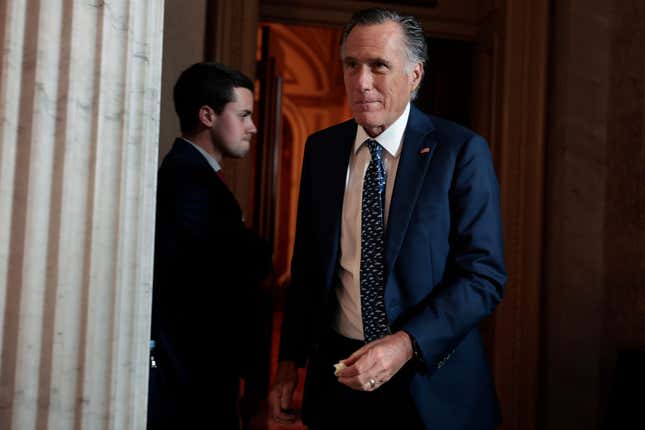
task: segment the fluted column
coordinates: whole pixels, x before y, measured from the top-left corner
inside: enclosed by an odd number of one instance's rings
[[[43,429],[144,429],[146,407],[149,318],[150,314],[163,12],[163,0],[0,0],[0,243],[0,428],[16,430]]]

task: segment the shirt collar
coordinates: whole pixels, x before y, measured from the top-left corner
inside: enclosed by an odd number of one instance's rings
[[[354,147],[354,153],[356,153],[364,142],[369,139],[375,140],[394,157],[398,156],[402,142],[410,111],[410,103],[408,103],[403,112],[396,121],[394,121],[391,125],[375,138],[370,137],[361,125],[358,125]]]
[[[219,172],[221,169],[221,167],[215,158],[202,148],[194,143],[188,139],[184,137],[180,138],[189,143],[201,153],[209,164],[214,170],[215,172]]]

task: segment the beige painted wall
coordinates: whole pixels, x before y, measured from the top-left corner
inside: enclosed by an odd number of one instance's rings
[[[170,149],[175,137],[179,135],[179,123],[174,110],[172,94],[174,84],[180,73],[190,65],[203,60],[205,27],[206,19],[206,0],[166,0],[165,5],[162,70],[161,105],[159,144],[159,151],[160,161]]]

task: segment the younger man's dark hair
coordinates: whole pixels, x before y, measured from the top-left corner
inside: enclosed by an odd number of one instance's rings
[[[194,131],[198,123],[198,113],[201,107],[205,105],[210,106],[217,114],[221,113],[225,105],[234,99],[233,89],[237,87],[248,88],[252,93],[254,89],[253,81],[239,71],[217,63],[195,63],[182,72],[175,84],[173,94],[175,109],[180,121],[181,132],[189,132]]]

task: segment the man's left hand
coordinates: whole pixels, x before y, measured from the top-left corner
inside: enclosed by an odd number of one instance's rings
[[[348,358],[341,361],[347,367],[337,373],[338,381],[355,390],[368,391],[373,391],[385,383],[397,373],[413,355],[412,341],[407,333],[403,331],[399,331],[393,334],[367,344],[356,351]]]

